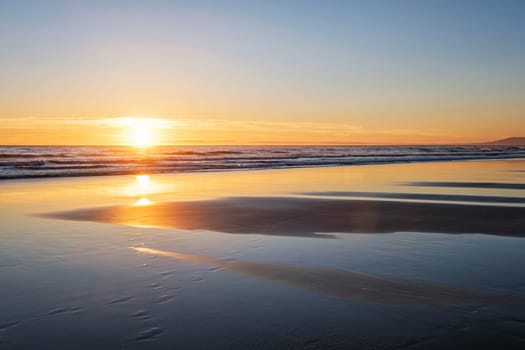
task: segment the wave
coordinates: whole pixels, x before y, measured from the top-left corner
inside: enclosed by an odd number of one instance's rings
[[[92,169],[109,168],[109,166],[107,165],[94,164],[92,165],[86,165],[80,166],[76,165],[68,166],[38,166],[22,165],[16,166],[16,169],[35,170],[73,170]]]
[[[205,152],[199,151],[181,151],[165,152],[162,154],[175,155],[215,155],[236,154],[242,154],[242,152],[238,151],[234,151],[225,150],[221,151],[209,151]]]
[[[18,154],[8,153],[0,153],[0,159],[5,158],[31,158],[52,157],[67,157],[67,155],[63,154],[56,154],[50,153],[46,154],[38,153],[32,153],[28,154],[22,153]]]
[[[525,147],[516,146],[502,147],[494,147],[462,145],[458,146],[298,146],[268,147],[245,146],[225,147],[162,147],[144,151],[121,147],[70,147],[64,146],[50,147],[32,147],[0,146],[0,179],[9,179],[43,177],[90,176],[125,174],[178,172],[224,170],[237,170],[294,167],[328,166],[438,161],[492,159],[525,158]]]
[[[38,166],[46,164],[44,163],[46,162],[41,160],[38,160],[34,161],[16,161],[8,162],[10,161],[4,162],[0,162],[0,167],[6,167],[12,166],[16,167],[23,166]]]

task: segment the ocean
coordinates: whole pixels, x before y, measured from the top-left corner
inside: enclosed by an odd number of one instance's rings
[[[470,145],[454,145],[450,146],[162,146],[142,149],[124,146],[0,146],[0,179],[10,179],[50,177],[92,176],[149,173],[168,173],[202,171],[324,166],[401,163],[408,162],[491,159],[525,158],[525,146],[492,146]]]

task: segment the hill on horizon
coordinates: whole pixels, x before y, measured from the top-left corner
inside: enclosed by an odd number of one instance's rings
[[[493,145],[525,145],[525,137],[510,137],[502,139],[484,143],[482,144]]]

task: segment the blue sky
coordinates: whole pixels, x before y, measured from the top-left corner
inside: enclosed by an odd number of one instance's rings
[[[525,133],[523,122],[525,79],[525,1],[187,1],[0,1],[0,106],[0,118],[23,118],[29,115],[47,117],[98,117],[136,114],[199,119],[315,121],[324,120],[335,123],[367,124],[370,129],[381,125],[436,129],[440,130],[480,120],[479,135],[491,130],[490,124],[505,122],[511,129],[495,128],[503,134],[515,130]]]

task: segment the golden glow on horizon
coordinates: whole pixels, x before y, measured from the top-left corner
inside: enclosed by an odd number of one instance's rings
[[[3,145],[55,145],[59,138],[62,145],[126,145],[142,150],[150,146],[169,145],[249,145],[354,144],[379,144],[396,145],[419,144],[452,144],[486,142],[517,135],[525,134],[524,124],[520,118],[507,118],[506,123],[495,123],[489,118],[482,118],[476,123],[455,119],[454,128],[450,129],[451,120],[437,115],[432,119],[428,113],[429,119],[422,119],[410,123],[410,127],[406,128],[395,118],[379,123],[379,116],[364,121],[356,119],[352,122],[341,123],[336,121],[305,121],[250,119],[243,120],[229,119],[214,119],[160,116],[152,117],[85,117],[74,118],[58,117],[49,119],[37,117],[1,118],[0,139]]]
[[[144,206],[151,205],[152,203],[151,201],[146,198],[143,197],[134,203],[133,206]]]

